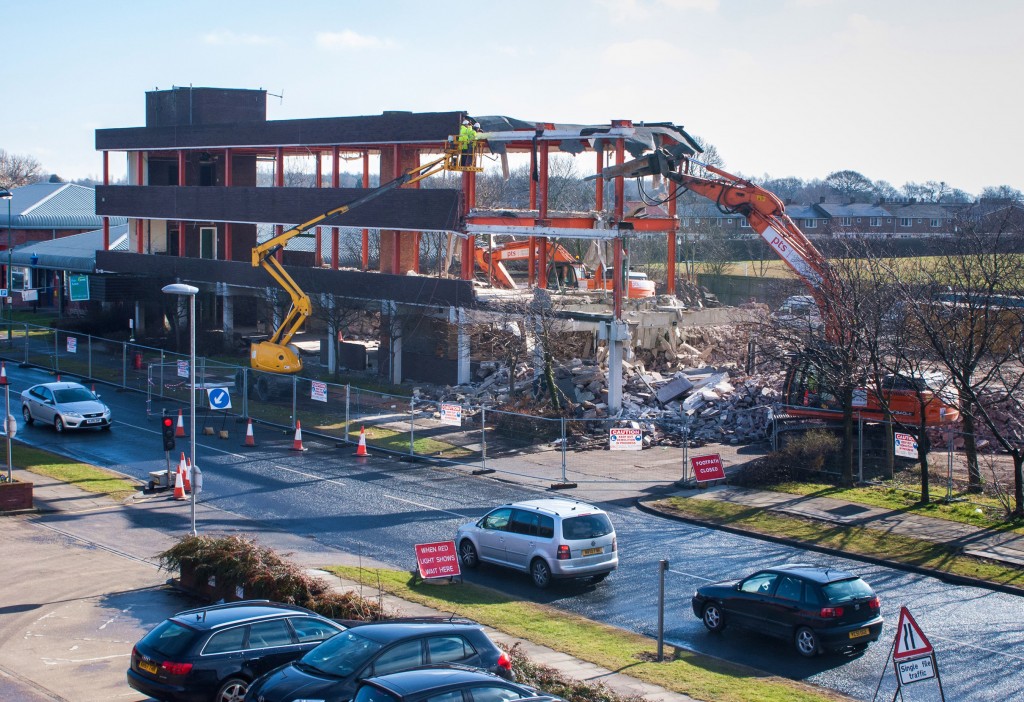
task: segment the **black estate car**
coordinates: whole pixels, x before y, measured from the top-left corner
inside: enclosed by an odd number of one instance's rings
[[[327,639],[345,630],[344,626],[304,608],[265,601],[241,601],[183,611],[159,624],[141,639],[133,649],[127,679],[132,688],[155,699],[176,702],[241,702],[251,681],[263,674],[302,655]]]
[[[800,655],[812,657],[826,650],[862,649],[879,638],[883,624],[879,599],[869,585],[856,575],[842,570],[808,565],[786,565],[759,571],[739,581],[731,581],[700,587],[691,599],[693,612],[711,632],[720,632],[729,623],[793,642]]]
[[[430,622],[381,622],[354,626],[310,651],[298,659],[255,681],[250,687],[246,700],[262,702],[293,702],[300,699],[314,699],[329,702],[346,702],[352,698],[360,681],[429,664],[456,663],[483,669],[507,679],[512,680],[511,660],[488,637],[478,624],[465,620],[438,620]]]
[[[508,702],[512,700],[537,700],[539,696],[545,694],[530,686],[509,681],[488,672],[459,665],[446,665],[420,668],[366,679],[359,684],[353,702]],[[561,698],[546,696],[547,702],[555,702]]]

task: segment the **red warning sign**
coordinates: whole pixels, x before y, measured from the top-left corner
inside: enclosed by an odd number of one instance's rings
[[[900,616],[898,621],[893,659],[899,660],[915,656],[934,653],[932,646],[906,607],[901,607]]]
[[[454,542],[448,541],[423,544],[416,544],[415,549],[420,576],[425,579],[443,577],[448,577],[460,575],[460,566]]]
[[[701,482],[719,479],[725,479],[725,471],[719,454],[710,454],[708,455],[691,457],[691,462],[696,481]]]

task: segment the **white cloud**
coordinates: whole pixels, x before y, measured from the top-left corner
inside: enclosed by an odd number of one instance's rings
[[[279,43],[276,38],[267,36],[252,34],[239,34],[229,31],[222,31],[208,33],[203,36],[203,42],[210,45],[223,46],[269,46]]]
[[[707,12],[716,12],[719,6],[719,0],[599,0],[599,4],[603,5],[609,12],[611,19],[615,22],[644,20],[664,12],[684,12],[693,10]]]
[[[316,35],[315,42],[318,47],[329,50],[370,49],[387,48],[395,46],[393,40],[366,35],[362,35],[351,30],[344,30],[339,32],[321,32]]]

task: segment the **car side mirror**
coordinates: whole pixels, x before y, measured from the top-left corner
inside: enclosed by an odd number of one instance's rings
[[[741,590],[742,583],[737,583],[734,585],[734,589],[738,591]]]

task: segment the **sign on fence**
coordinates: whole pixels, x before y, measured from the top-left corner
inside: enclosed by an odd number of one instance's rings
[[[894,432],[894,452],[897,457],[901,457],[914,459],[918,459],[918,444],[916,439],[913,435],[905,433]]]
[[[638,428],[615,427],[609,429],[609,446],[610,450],[642,450],[642,431]]]
[[[415,549],[417,562],[420,576],[424,579],[433,578],[457,576],[461,574],[457,553],[453,541],[446,541],[423,544],[416,544]]]
[[[703,482],[718,479],[725,479],[725,474],[724,467],[719,454],[710,454],[708,455],[691,457],[691,463],[696,481]]]
[[[89,279],[87,275],[71,275],[69,278],[70,301],[86,301],[90,299],[89,286]]]
[[[462,420],[462,406],[458,404],[446,403],[441,403],[440,408],[440,420],[442,424],[454,426],[461,426]]]
[[[324,402],[328,402],[327,393],[327,386],[326,382],[319,381],[311,381],[311,399],[317,401]]]
[[[852,407],[866,407],[868,403],[867,390],[864,388],[854,388],[852,392]]]
[[[75,337],[69,336],[66,341],[67,341],[67,353],[77,353],[77,340]]]
[[[177,376],[187,378],[189,377],[189,361],[183,360],[177,360]]]

